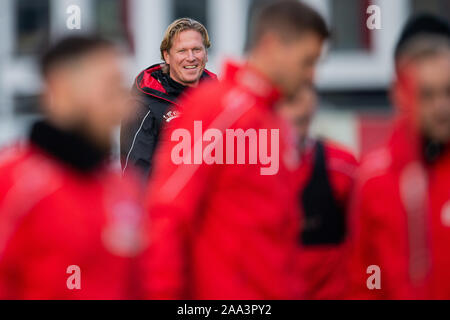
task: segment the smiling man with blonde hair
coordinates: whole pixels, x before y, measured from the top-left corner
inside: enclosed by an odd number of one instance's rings
[[[208,49],[211,45],[207,30],[201,23],[190,18],[180,18],[171,23],[165,32],[160,48],[163,63],[153,65],[140,73],[136,79],[132,89],[133,97],[131,106],[135,108],[133,118],[124,120],[121,130],[121,160],[124,173],[131,167],[137,167],[143,175],[146,180],[151,170],[153,154],[156,148],[160,131],[166,123],[177,117],[179,112],[177,101],[189,87],[196,87],[201,81],[209,79],[217,79],[214,74],[205,69],[208,58]]]

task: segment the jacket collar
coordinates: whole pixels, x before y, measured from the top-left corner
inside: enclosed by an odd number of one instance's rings
[[[446,145],[433,142],[433,141],[424,137],[417,132],[417,130],[413,129],[408,119],[406,118],[399,118],[396,123],[389,142],[391,151],[395,160],[393,164],[402,169],[405,165],[415,161],[428,165],[432,165],[440,159],[449,149],[450,145]]]
[[[82,135],[74,131],[65,131],[58,128],[46,121],[39,121],[34,124],[31,130],[30,140],[34,145],[63,163],[66,164],[80,172],[87,173],[91,172],[101,166],[107,158],[110,150],[101,150]]]
[[[169,102],[175,104],[177,99],[187,88],[171,79],[169,75],[163,72],[163,68],[164,64],[156,64],[141,72],[136,79],[134,86],[137,91]],[[200,81],[209,80],[207,79],[217,80],[217,76],[213,73],[205,69],[201,77]]]
[[[439,160],[449,149],[449,145],[446,145],[442,143],[438,143],[433,141],[427,137],[423,138],[422,149],[423,158],[427,164],[432,164]]]

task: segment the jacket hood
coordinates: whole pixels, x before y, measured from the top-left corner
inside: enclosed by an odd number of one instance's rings
[[[136,90],[140,93],[145,95],[149,95],[160,99],[168,101],[175,104],[174,100],[177,100],[168,93],[166,89],[158,78],[158,75],[161,75],[162,69],[165,64],[155,64],[144,70],[136,77],[135,82],[133,86],[133,91]],[[201,77],[200,82],[208,79],[213,80],[217,80],[217,75],[205,69]]]

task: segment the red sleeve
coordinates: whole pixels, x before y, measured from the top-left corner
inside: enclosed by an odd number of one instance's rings
[[[40,209],[36,207],[29,211],[15,223],[9,222],[11,227],[9,237],[4,238],[0,252],[0,299],[58,299],[67,295],[66,279],[67,257],[61,255],[61,251],[59,251],[57,242],[49,234],[49,229],[45,226],[48,221],[44,222],[45,216],[40,214]]]
[[[44,164],[36,159],[20,158],[11,165],[0,168],[0,299],[42,299],[61,298],[66,291],[66,265],[60,251],[58,249],[61,243],[55,236],[54,230],[61,230],[55,226],[56,221],[55,217],[62,217],[61,212],[55,212],[49,204],[48,198],[58,187],[58,183],[46,174],[47,170]]]
[[[350,236],[351,256],[349,263],[351,282],[351,299],[394,299],[408,297],[408,288],[407,245],[406,224],[401,205],[398,200],[397,191],[394,178],[388,175],[374,177],[360,185],[357,184],[351,207],[351,232]],[[371,266],[378,266],[380,271],[380,289],[368,289],[368,279],[374,274],[372,270],[367,270]],[[369,282],[374,283],[372,277]]]
[[[375,252],[372,251],[372,244],[370,236],[373,235],[372,223],[370,221],[373,215],[373,209],[370,202],[370,191],[367,185],[363,186],[357,185],[350,207],[350,241],[351,253],[349,263],[349,271],[351,283],[351,288],[349,292],[351,299],[372,299],[376,298],[376,291],[369,291],[366,283],[369,276],[367,273],[367,267],[373,263]]]

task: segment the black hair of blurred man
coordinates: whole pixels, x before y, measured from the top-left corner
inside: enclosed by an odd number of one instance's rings
[[[276,1],[261,8],[252,18],[252,24],[249,36],[248,59],[248,64],[268,77],[282,92],[287,99],[292,99],[303,85],[313,83],[315,68],[321,55],[323,44],[330,34],[324,19],[316,11],[305,4],[294,0]]]
[[[397,42],[395,49],[395,59],[398,60],[405,51],[409,42],[418,36],[438,36],[443,37],[450,38],[450,26],[448,22],[441,18],[437,16],[427,13],[422,13],[414,16],[408,20],[402,31],[399,39]]]
[[[109,152],[111,144],[113,130],[119,125],[121,120],[126,114],[126,107],[127,91],[123,86],[123,76],[121,66],[121,55],[118,49],[111,43],[95,36],[71,36],[61,40],[50,48],[41,58],[41,71],[45,86],[42,98],[42,106],[46,121],[60,130],[78,135],[105,153]]]
[[[425,158],[430,161],[434,159],[444,150],[446,145],[450,143],[450,27],[447,22],[439,18],[427,14],[414,17],[408,21],[397,44],[395,52],[395,59],[397,79],[392,92],[394,102],[402,114],[409,116],[414,127],[418,129],[424,141],[423,145]]]

